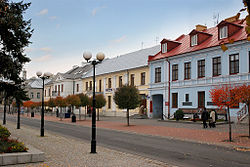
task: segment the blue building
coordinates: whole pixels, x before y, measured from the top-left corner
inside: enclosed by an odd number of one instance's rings
[[[250,58],[250,44],[247,40],[247,35],[245,31],[246,24],[244,20],[240,20],[235,16],[221,21],[216,27],[208,28],[205,26],[199,25],[187,35],[182,35],[175,40],[171,40],[163,39],[161,42],[161,51],[155,55],[149,57],[150,77],[150,91],[151,103],[150,110],[151,116],[165,119],[172,116],[176,110],[180,108],[187,113],[193,113],[204,107],[208,109],[217,109],[218,107],[213,104],[210,95],[210,90],[218,86],[228,84],[233,85],[244,84],[250,84],[250,68],[249,64]],[[242,104],[239,104],[239,106],[235,106],[231,111],[232,116],[236,116],[238,111],[239,111],[246,107]]]

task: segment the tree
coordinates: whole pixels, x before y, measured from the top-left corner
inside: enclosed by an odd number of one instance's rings
[[[47,103],[49,108],[50,106],[52,109],[51,115],[52,114],[54,106],[55,107],[56,107],[55,100],[56,99],[50,98]]]
[[[55,99],[56,106],[60,107],[60,114],[61,112],[60,118],[62,118],[62,108],[66,107],[67,105],[66,101],[63,97],[59,96],[58,95]]]
[[[30,3],[23,3],[23,1],[19,2],[9,2],[9,0],[1,0],[0,3],[0,65],[1,63],[0,70],[0,75],[2,79],[3,77],[6,81],[10,81],[14,84],[9,84],[10,89],[6,88],[8,82],[0,82],[0,88],[0,92],[3,91],[1,88],[4,88],[5,94],[5,105],[8,98],[7,97],[11,97],[10,95],[15,92],[12,97],[16,97],[17,102],[18,101],[17,105],[20,107],[19,101],[22,99],[26,99],[24,89],[21,88],[20,85],[22,82],[20,75],[24,64],[31,60],[24,54],[24,48],[30,44],[29,40],[31,36],[33,31],[31,28],[31,20],[25,21],[23,15],[30,5]]]
[[[105,97],[101,94],[97,95],[96,96],[96,107],[98,112],[97,115],[97,120],[99,121],[100,120],[99,117],[99,109],[105,106],[106,105],[106,101]],[[93,97],[91,97],[90,102],[91,100],[91,105],[93,105]]]
[[[244,103],[247,105],[248,109],[248,113],[249,127],[249,138],[250,136],[250,85],[248,85],[244,84],[244,85],[233,88],[236,90],[234,90],[235,92],[235,97],[237,101],[237,102]]]
[[[66,100],[67,104],[70,105],[72,113],[74,114],[73,110],[74,106],[79,107],[81,103],[81,101],[79,97],[80,96],[74,95],[68,95],[65,100]]]
[[[210,90],[210,96],[212,100],[212,102],[222,109],[223,108],[227,108],[228,119],[229,123],[229,141],[232,141],[231,126],[230,113],[229,109],[231,108],[229,107],[233,107],[237,105],[237,101],[235,97],[235,92],[233,88],[231,86],[227,85],[223,85]]]
[[[28,112],[30,108],[31,108],[34,103],[33,101],[25,101],[24,103],[23,101],[23,106],[27,108],[27,117],[28,115],[29,112]]]
[[[86,119],[86,106],[89,105],[89,97],[86,95],[82,93],[80,94],[78,94],[78,95],[80,99],[80,103],[81,101],[80,106],[85,107],[85,121]],[[79,120],[80,118],[80,112],[79,114]]]
[[[23,1],[19,2],[9,2],[9,0],[1,0],[0,3],[0,47],[0,75],[7,80],[10,80],[16,83],[22,81],[19,75],[22,70],[23,65],[31,60],[24,54],[24,48],[28,46],[31,42],[29,40],[31,36],[33,31],[31,28],[31,20],[25,21],[23,15],[30,5],[32,3],[23,3]]]
[[[117,104],[120,109],[127,109],[127,124],[129,127],[129,109],[134,109],[139,106],[140,102],[141,102],[139,92],[137,88],[133,86],[125,85],[123,85],[123,86],[117,89],[114,96],[114,100],[116,104]]]

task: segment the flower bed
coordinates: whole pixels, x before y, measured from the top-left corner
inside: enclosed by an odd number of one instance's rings
[[[4,127],[1,124],[0,126],[0,153],[5,153],[22,152],[27,152],[28,148],[26,147],[25,147],[24,143],[20,142],[17,141],[19,140],[11,139],[9,138],[11,134],[8,129]]]

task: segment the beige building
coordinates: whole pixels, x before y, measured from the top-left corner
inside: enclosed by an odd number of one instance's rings
[[[160,46],[157,46],[145,49],[144,49],[123,55],[110,59],[106,59],[101,63],[96,66],[96,94],[103,94],[105,97],[107,102],[105,107],[102,108],[101,114],[107,116],[126,116],[126,110],[122,110],[117,108],[116,104],[114,102],[113,97],[116,90],[118,88],[122,85],[127,84],[133,85],[137,87],[141,96],[141,103],[145,108],[149,108],[149,100],[148,102],[149,95],[148,91],[149,85],[149,69],[147,60],[149,55],[154,55],[160,51]],[[84,75],[82,79],[83,89],[83,93],[87,94],[92,97],[93,87],[93,68]],[[139,112],[139,108],[130,111],[130,116]]]

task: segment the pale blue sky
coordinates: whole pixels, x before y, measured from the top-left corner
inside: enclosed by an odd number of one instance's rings
[[[34,28],[34,32],[31,39],[32,43],[26,50],[27,55],[31,58],[31,62],[25,65],[28,72],[28,77],[35,76],[36,71],[40,70],[44,72],[49,71],[53,73],[68,71],[74,65],[80,65],[83,60],[82,55],[84,51],[91,51],[94,57],[97,52],[101,51],[105,53],[106,57],[113,57],[141,49],[143,44],[143,48],[147,48],[156,45],[164,38],[175,39],[182,34],[187,34],[194,28],[196,24],[205,24],[209,27],[214,26],[213,15],[219,13],[219,21],[228,17],[235,15],[243,6],[242,0],[32,0],[31,6],[27,11],[25,15],[25,19],[32,19],[32,28]]]

